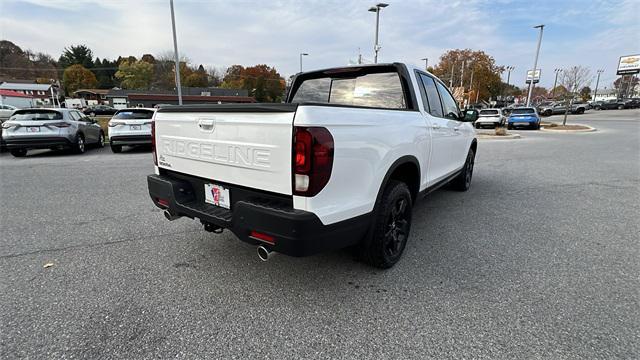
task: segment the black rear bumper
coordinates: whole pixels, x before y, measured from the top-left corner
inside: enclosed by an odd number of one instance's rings
[[[9,149],[38,149],[56,147],[60,146],[63,147],[68,147],[72,145],[71,141],[64,137],[19,137],[17,138],[12,138],[4,139],[4,145]]]
[[[130,135],[124,136],[112,136],[109,140],[111,145],[138,145],[151,144],[152,140],[151,135]]]
[[[225,184],[220,184],[230,189],[231,210],[204,203],[204,184],[213,181],[175,174],[148,175],[148,185],[150,196],[157,207],[168,211],[173,215],[196,218],[205,224],[210,224],[231,230],[240,240],[255,245],[263,245],[273,251],[292,256],[306,256],[325,251],[342,248],[357,244],[365,234],[370,224],[368,214],[325,226],[316,215],[309,212],[293,209],[291,197],[267,193]],[[273,237],[272,243],[257,238],[251,235],[253,231]],[[168,207],[159,203],[160,199],[167,201]]]

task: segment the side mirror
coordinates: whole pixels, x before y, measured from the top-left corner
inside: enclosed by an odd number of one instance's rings
[[[477,111],[473,110],[465,110],[463,119],[462,120],[462,121],[467,122],[473,122],[477,120],[478,119],[478,115]]]

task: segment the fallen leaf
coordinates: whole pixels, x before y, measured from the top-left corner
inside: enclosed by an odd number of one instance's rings
[[[54,264],[52,263],[46,263],[44,266],[44,268],[48,268],[54,266]]]

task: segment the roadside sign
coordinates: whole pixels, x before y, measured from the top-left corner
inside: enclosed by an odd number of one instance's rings
[[[534,84],[539,82],[540,78],[541,71],[540,69],[536,69],[535,74],[535,76],[533,70],[528,70],[527,73],[526,83],[528,84],[531,83],[533,77],[533,82]]]
[[[635,55],[621,56],[619,60],[617,71],[617,75],[622,75],[635,74],[640,73],[640,53]]]

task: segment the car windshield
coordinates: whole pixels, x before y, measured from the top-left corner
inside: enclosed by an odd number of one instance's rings
[[[497,110],[481,110],[479,114],[479,116],[494,116],[499,115],[499,111]]]
[[[115,119],[151,119],[153,115],[154,112],[150,110],[146,110],[142,109],[138,110],[134,110],[127,110],[119,111],[112,117]]]
[[[393,109],[406,109],[406,103],[399,75],[395,72],[386,72],[382,73],[371,73],[347,77],[341,76],[331,77],[330,73],[327,77],[314,78],[303,81],[297,89],[292,99],[292,103],[301,103],[308,102],[323,103]]]
[[[514,109],[511,114],[514,115],[529,114],[533,114],[535,113],[534,109],[530,108],[516,108],[518,109]]]
[[[18,110],[11,116],[10,120],[29,121],[57,120],[63,120],[63,115],[59,112],[54,110],[40,109],[30,109],[28,110]]]

